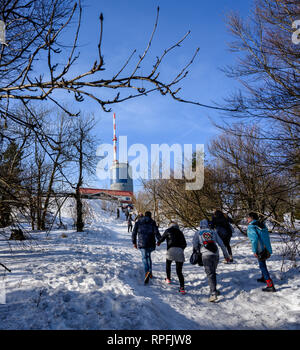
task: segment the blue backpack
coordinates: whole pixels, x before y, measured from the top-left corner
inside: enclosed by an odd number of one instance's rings
[[[263,250],[257,254],[258,260],[260,261],[264,261],[270,258],[271,254],[268,249],[267,249],[264,241],[263,240],[262,235],[269,235],[269,232],[266,226],[264,225],[261,227],[257,225],[253,225],[255,228],[255,232],[258,237],[258,239],[263,248]]]

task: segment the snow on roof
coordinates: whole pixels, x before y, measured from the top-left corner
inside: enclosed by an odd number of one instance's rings
[[[111,190],[107,189],[103,189],[85,188],[80,188],[80,192],[83,194],[93,194],[101,192],[107,193],[114,196],[124,196],[131,197],[133,196],[133,192],[129,191]]]

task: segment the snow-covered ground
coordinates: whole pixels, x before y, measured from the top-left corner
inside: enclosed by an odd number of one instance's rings
[[[264,285],[255,281],[260,275],[256,259],[252,256],[249,243],[245,237],[234,235],[232,241],[235,263],[225,265],[221,254],[218,269],[218,287],[222,294],[217,303],[208,303],[208,286],[203,267],[193,266],[189,264],[193,231],[185,232],[188,246],[185,251],[186,261],[183,268],[187,295],[181,295],[177,292],[179,287],[174,264],[172,268],[173,283],[169,285],[164,284],[166,243],[164,243],[152,254],[154,278],[145,287],[143,283],[143,270],[140,252],[132,247],[130,234],[127,233],[126,223],[103,211],[99,202],[95,199],[91,205],[91,217],[86,233],[77,233],[73,230],[52,230],[48,236],[43,232],[32,232],[33,241],[26,241],[26,245],[10,240],[10,248],[5,241],[0,239],[0,261],[13,271],[0,276],[2,287],[5,283],[6,297],[6,304],[0,304],[0,329],[73,329],[132,330],[138,329],[160,330],[237,329],[300,329],[300,279],[299,268],[291,268],[281,271],[280,244],[273,238],[273,254],[268,263],[269,269],[277,289],[277,293],[264,293],[260,290]],[[69,221],[67,205],[64,212],[64,220]]]

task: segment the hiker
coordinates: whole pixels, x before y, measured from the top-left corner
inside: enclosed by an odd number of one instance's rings
[[[258,282],[266,283],[268,287],[261,289],[265,292],[276,292],[272,279],[271,279],[266,265],[266,261],[272,253],[272,249],[268,230],[264,223],[260,222],[256,213],[252,212],[248,214],[247,220],[248,224],[247,235],[251,242],[252,247],[252,251],[257,259],[262,274],[261,278],[257,279]]]
[[[161,237],[155,221],[151,217],[151,212],[147,211],[143,217],[136,221],[132,234],[132,242],[135,249],[139,248],[141,252],[142,256],[142,260],[144,265],[145,275],[144,282],[146,285],[149,281],[149,278],[152,278],[152,267],[151,252],[155,250],[156,244],[155,238],[158,241]],[[138,244],[136,243],[138,238]]]
[[[171,266],[173,260],[176,264],[176,271],[180,284],[179,292],[185,295],[184,282],[184,277],[182,273],[183,264],[185,260],[184,254],[184,250],[187,246],[185,238],[182,231],[179,228],[178,224],[175,222],[171,222],[168,228],[164,233],[157,243],[158,247],[162,242],[167,241],[166,267],[166,273],[167,277],[166,277],[165,281],[170,284],[171,282]]]
[[[219,236],[217,232],[209,228],[209,221],[205,219],[200,222],[200,230],[195,233],[193,240],[193,249],[199,250],[202,255],[202,260],[203,264],[208,280],[210,292],[209,302],[217,301],[217,296],[221,294],[216,288],[217,283],[216,278],[216,271],[219,260],[219,251],[216,243],[220,246],[223,252],[225,259],[229,261],[229,255],[227,251],[223,242]]]
[[[124,213],[125,213],[126,221],[128,221],[129,213],[128,207],[126,207]]]
[[[128,233],[131,232],[132,232],[133,225],[132,224],[133,218],[132,220],[132,215],[130,214],[128,218],[128,222],[127,220],[128,226]]]
[[[230,241],[232,236],[233,230],[230,224],[234,221],[230,218],[220,210],[216,210],[212,217],[212,226],[217,232],[219,236],[222,240],[228,252],[229,256],[229,262],[233,262],[232,250],[230,245]],[[227,263],[226,258],[223,262]]]

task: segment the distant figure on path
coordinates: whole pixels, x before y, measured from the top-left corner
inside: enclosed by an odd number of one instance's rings
[[[126,208],[125,209],[124,214],[125,212],[126,221],[128,221],[129,213],[128,207]]]
[[[149,281],[149,278],[152,278],[152,266],[151,253],[155,250],[156,244],[155,238],[158,241],[161,237],[155,221],[151,217],[151,212],[145,212],[145,216],[140,218],[135,224],[132,234],[132,242],[135,249],[139,248],[141,252],[142,256],[142,260],[144,265],[145,275],[144,282],[146,285]],[[136,243],[138,239],[138,244]]]
[[[131,215],[129,215],[128,219],[127,223],[128,221],[128,232],[132,232],[133,226],[132,222],[133,220]]]

